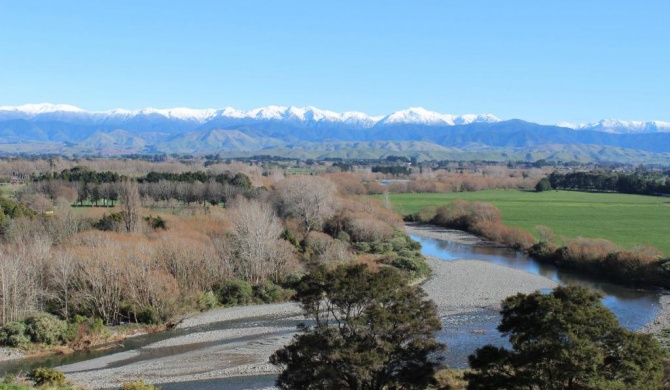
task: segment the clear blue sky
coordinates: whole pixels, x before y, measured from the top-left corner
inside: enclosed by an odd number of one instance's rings
[[[317,107],[337,111],[355,110],[378,116],[415,105],[450,114],[491,113],[503,119],[518,118],[544,123],[563,121],[587,122],[605,118],[670,121],[670,1],[595,0],[569,1],[418,1],[316,1],[247,0],[241,1],[108,1],[0,0],[0,106],[45,102],[70,104],[94,111],[116,108],[175,107],[249,109],[272,104]]]

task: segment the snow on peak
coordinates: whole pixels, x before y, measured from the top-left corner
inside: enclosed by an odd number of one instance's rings
[[[446,126],[460,125],[478,122],[496,122],[500,120],[491,114],[477,115],[466,115],[458,116],[433,112],[420,107],[413,107],[384,116],[372,116],[359,112],[349,112],[339,113],[310,106],[304,107],[270,105],[246,111],[228,107],[220,109],[194,109],[182,107],[169,109],[147,108],[134,110],[122,109],[117,109],[106,111],[86,111],[74,106],[44,103],[18,106],[0,106],[0,114],[5,118],[54,118],[78,120],[91,120],[103,122],[128,120],[138,116],[160,116],[171,119],[204,123],[215,118],[221,121],[235,123],[241,121],[284,121],[309,124],[318,123],[341,123],[362,128],[367,128],[377,125],[400,124],[416,124]]]
[[[69,105],[61,104],[40,103],[38,104],[27,104],[19,106],[0,106],[0,111],[7,111],[20,112],[29,115],[35,115],[47,113],[60,112],[70,112],[85,113],[86,111],[77,107]]]
[[[428,125],[445,125],[450,126],[468,124],[476,122],[484,122],[488,123],[500,121],[500,120],[491,114],[479,115],[470,114],[458,116],[447,114],[443,114],[427,110],[421,107],[412,107],[407,109],[395,112],[383,118],[379,123],[388,124],[402,124],[406,123]]]
[[[603,119],[596,122],[576,124],[575,123],[563,122],[558,123],[557,126],[569,128],[576,130],[584,130],[599,131],[616,134],[650,133],[653,132],[670,132],[670,122],[654,121],[631,121],[612,119]]]

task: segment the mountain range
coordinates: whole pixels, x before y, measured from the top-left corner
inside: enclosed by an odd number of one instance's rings
[[[670,123],[658,121],[640,122],[609,119],[587,124],[560,123],[556,125],[544,125],[516,119],[502,120],[490,114],[458,116],[434,112],[421,108],[410,108],[382,116],[371,116],[358,112],[339,113],[311,107],[290,107],[270,106],[247,111],[230,108],[216,109],[194,109],[190,108],[94,111],[88,111],[69,105],[30,104],[21,106],[0,106],[0,153],[7,155],[20,153],[35,154],[52,153],[90,155],[122,155],[132,153],[158,153],[219,154],[230,157],[254,154],[266,154],[295,157],[329,157],[376,158],[392,154],[423,158],[518,160],[544,159],[608,162],[613,161],[633,163],[670,163]]]

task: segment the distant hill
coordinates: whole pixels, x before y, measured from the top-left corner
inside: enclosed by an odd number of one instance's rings
[[[198,110],[185,108],[167,109],[119,110],[91,112],[67,105],[32,104],[14,107],[0,106],[0,153],[67,153],[106,155],[118,155],[130,153],[184,153],[197,154],[222,153],[230,155],[259,154],[273,154],[289,156],[374,158],[391,154],[399,154],[422,158],[521,160],[539,159],[639,163],[670,163],[670,123],[655,121],[645,122],[604,120],[590,124],[541,125],[517,119],[501,120],[490,114],[457,116],[433,112],[420,108],[411,108],[383,116],[370,116],[357,112],[338,113],[310,107],[303,108],[271,106],[243,112],[231,108]]]

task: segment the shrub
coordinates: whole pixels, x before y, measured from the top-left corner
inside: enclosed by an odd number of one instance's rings
[[[0,328],[0,345],[3,345],[11,347],[20,347],[25,345],[29,343],[30,341],[29,337],[25,335],[26,328],[25,324],[21,322],[9,322]]]
[[[390,262],[390,265],[408,274],[409,277],[412,278],[422,277],[430,275],[431,271],[427,263],[420,257],[398,256]]]
[[[136,313],[136,318],[138,323],[147,324],[157,324],[161,322],[161,319],[156,309],[152,307],[146,307]]]
[[[137,380],[139,381],[127,382],[123,383],[121,389],[122,390],[161,390],[159,389],[161,388],[151,384],[147,384],[142,380]]]
[[[43,343],[49,345],[55,344],[63,340],[67,330],[67,323],[48,313],[39,313],[30,317],[25,320],[26,328],[26,335],[30,337],[33,342],[38,343]]]
[[[64,373],[55,369],[42,367],[34,369],[27,374],[27,378],[31,380],[38,386],[64,386],[66,383],[66,378]]]
[[[205,311],[210,310],[214,308],[218,305],[218,301],[214,293],[210,291],[202,293],[198,299],[197,306],[200,311]]]
[[[264,284],[253,287],[254,297],[258,300],[263,303],[273,303],[283,301],[287,298],[283,289],[279,286],[271,282],[267,282]]]
[[[155,230],[161,229],[163,230],[167,230],[167,224],[165,220],[160,216],[152,217],[154,216],[150,215],[144,218],[144,219],[148,226]]]
[[[249,304],[253,302],[253,289],[251,284],[245,281],[231,279],[224,282],[217,292],[220,304],[231,306]]]
[[[109,215],[103,214],[102,218],[93,225],[93,227],[99,230],[106,231],[119,231],[122,225],[123,221],[123,212],[118,212],[116,213],[112,213]]]
[[[344,242],[350,242],[351,238],[349,234],[345,231],[339,231],[336,238],[341,241]]]
[[[353,241],[359,242],[363,241],[368,242],[385,240],[391,238],[394,233],[393,227],[389,224],[383,221],[375,219],[370,217],[371,218],[354,218],[349,221],[346,227],[346,229]]]

